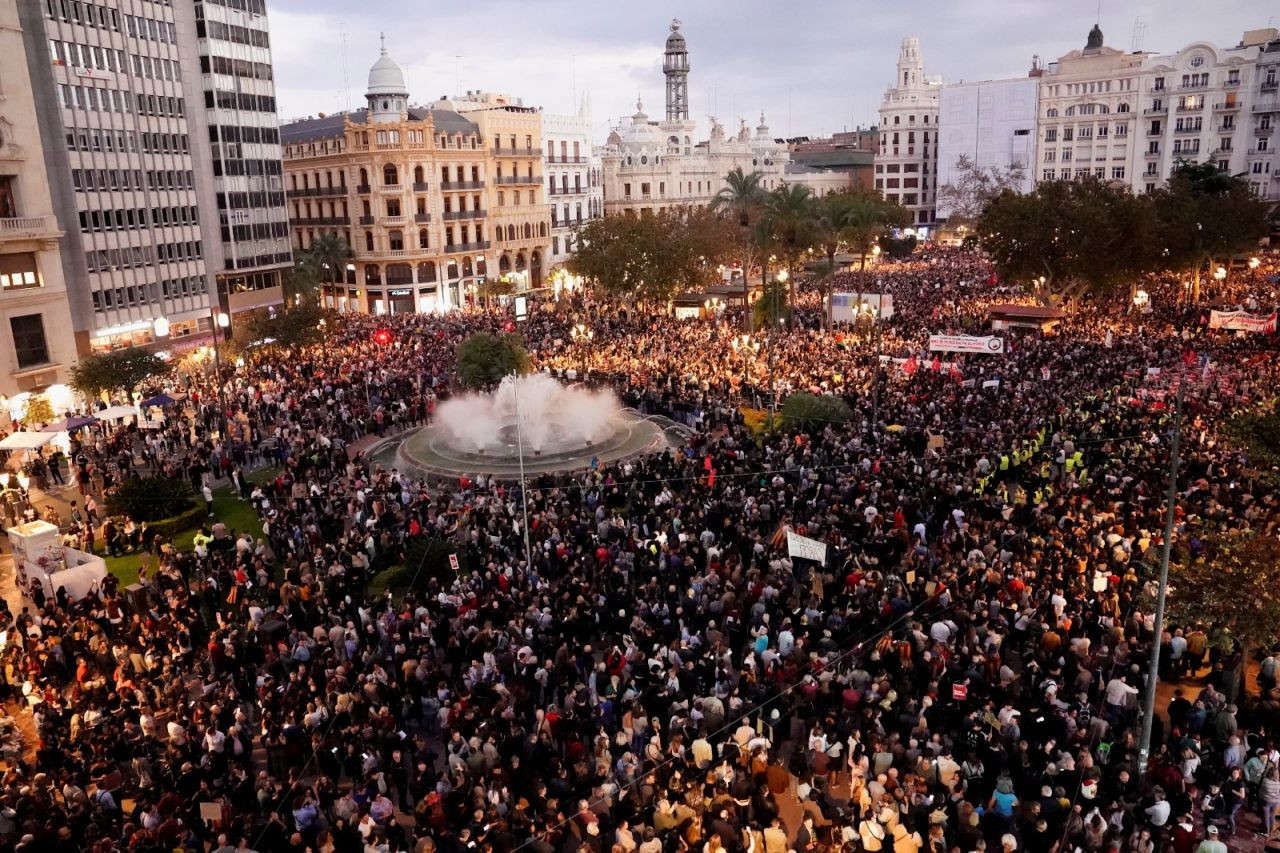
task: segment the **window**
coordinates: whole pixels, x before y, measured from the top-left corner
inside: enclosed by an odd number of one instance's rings
[[[22,369],[48,363],[49,358],[41,314],[11,316],[10,321],[15,353],[18,367]]]
[[[39,287],[41,283],[35,253],[30,253],[0,254],[0,290],[8,290],[18,288]]]

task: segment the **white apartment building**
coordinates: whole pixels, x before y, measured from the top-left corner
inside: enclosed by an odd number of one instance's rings
[[[1140,172],[1136,167],[1132,185],[1136,191],[1151,191],[1165,181],[1179,162],[1212,162],[1233,174],[1247,171],[1246,159],[1267,137],[1254,138],[1249,117],[1253,97],[1261,91],[1253,79],[1263,47],[1276,36],[1275,28],[1248,32],[1236,47],[1223,49],[1206,42],[1195,42],[1170,55],[1148,55],[1143,62],[1142,97],[1144,114]]]
[[[1006,171],[1015,167],[1023,169],[1023,179],[1017,190],[1028,192],[1035,183],[1034,162],[1037,132],[1038,77],[1029,76],[1024,78],[945,84],[940,93],[937,165],[937,185],[944,186],[956,179],[956,164],[960,157],[968,156],[979,169]],[[945,220],[952,214],[945,201],[939,200],[936,211],[938,219]]]
[[[910,211],[916,230],[924,236],[936,220],[936,191],[937,185],[939,101],[942,84],[941,77],[926,76],[919,41],[915,36],[902,41],[894,84],[886,90],[879,112],[879,148],[875,160],[875,185],[887,199],[900,203]]]
[[[1248,179],[1255,194],[1270,201],[1280,201],[1280,157],[1276,156],[1276,128],[1280,123],[1280,38],[1273,32],[1257,58],[1251,90],[1247,97],[1251,102],[1250,115],[1242,115],[1238,122],[1248,127],[1245,165]]]
[[[42,390],[65,382],[76,352],[59,248],[63,235],[54,214],[40,131],[35,119],[36,105],[28,72],[21,25],[14,4],[0,4],[0,193],[0,394],[7,400],[24,392]]]
[[[602,166],[599,157],[592,150],[592,122],[588,97],[584,97],[576,115],[542,113],[543,154],[543,172],[547,180],[546,197],[551,211],[551,245],[549,264],[553,285],[574,287],[575,283],[563,268],[573,251],[575,231],[593,219],[603,216]]]

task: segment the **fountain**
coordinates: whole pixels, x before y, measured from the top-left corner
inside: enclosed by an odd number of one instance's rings
[[[520,472],[520,450],[523,443],[525,473],[531,474],[577,470],[589,467],[593,460],[603,464],[669,446],[662,427],[623,407],[612,390],[596,390],[565,384],[545,373],[505,378],[493,393],[467,393],[440,403],[431,424],[409,435],[399,446],[394,463],[419,475],[452,477],[484,473],[502,479],[516,479]]]

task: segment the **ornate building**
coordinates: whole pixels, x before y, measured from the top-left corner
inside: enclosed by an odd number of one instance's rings
[[[902,42],[895,81],[886,91],[879,110],[879,149],[875,162],[876,185],[889,200],[897,201],[910,211],[917,229],[925,231],[936,222],[936,207],[939,101],[942,78],[926,76],[918,39],[909,36]]]
[[[1280,156],[1276,155],[1276,129],[1280,124],[1280,39],[1273,35],[1258,58],[1253,84],[1252,103],[1253,143],[1247,155],[1248,179],[1255,193],[1270,201],[1280,201]]]
[[[742,120],[738,133],[731,135],[712,117],[709,139],[695,143],[696,123],[688,118],[688,51],[679,21],[673,21],[663,56],[667,98],[664,121],[651,121],[638,99],[635,112],[610,133],[606,143],[599,151],[603,172],[603,197],[605,214],[648,213],[675,206],[708,204],[725,185],[725,176],[735,168],[763,173],[762,187],[770,190],[784,183],[804,184],[820,195],[850,185],[849,175],[791,165],[787,144],[772,137],[763,115],[753,134]]]
[[[565,285],[574,286],[574,281],[564,270],[564,264],[572,254],[576,230],[603,213],[600,159],[592,150],[592,123],[588,99],[584,97],[578,112],[572,115],[542,114],[542,123],[544,144],[543,171],[547,179],[546,194],[550,205],[551,235],[550,268],[554,271],[553,280],[557,287]]]
[[[295,247],[309,248],[327,231],[340,235],[354,252],[338,286],[326,289],[325,303],[334,309],[387,313],[446,311],[476,297],[475,287],[488,276],[509,275],[523,288],[541,287],[549,238],[548,212],[542,194],[540,113],[500,95],[473,93],[426,107],[411,107],[403,71],[384,49],[369,73],[366,109],[293,122],[281,128]]]

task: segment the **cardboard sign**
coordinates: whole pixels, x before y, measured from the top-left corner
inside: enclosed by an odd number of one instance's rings
[[[449,563],[452,570],[456,573],[459,571],[460,566],[458,557],[456,553],[451,553],[449,556]]]

